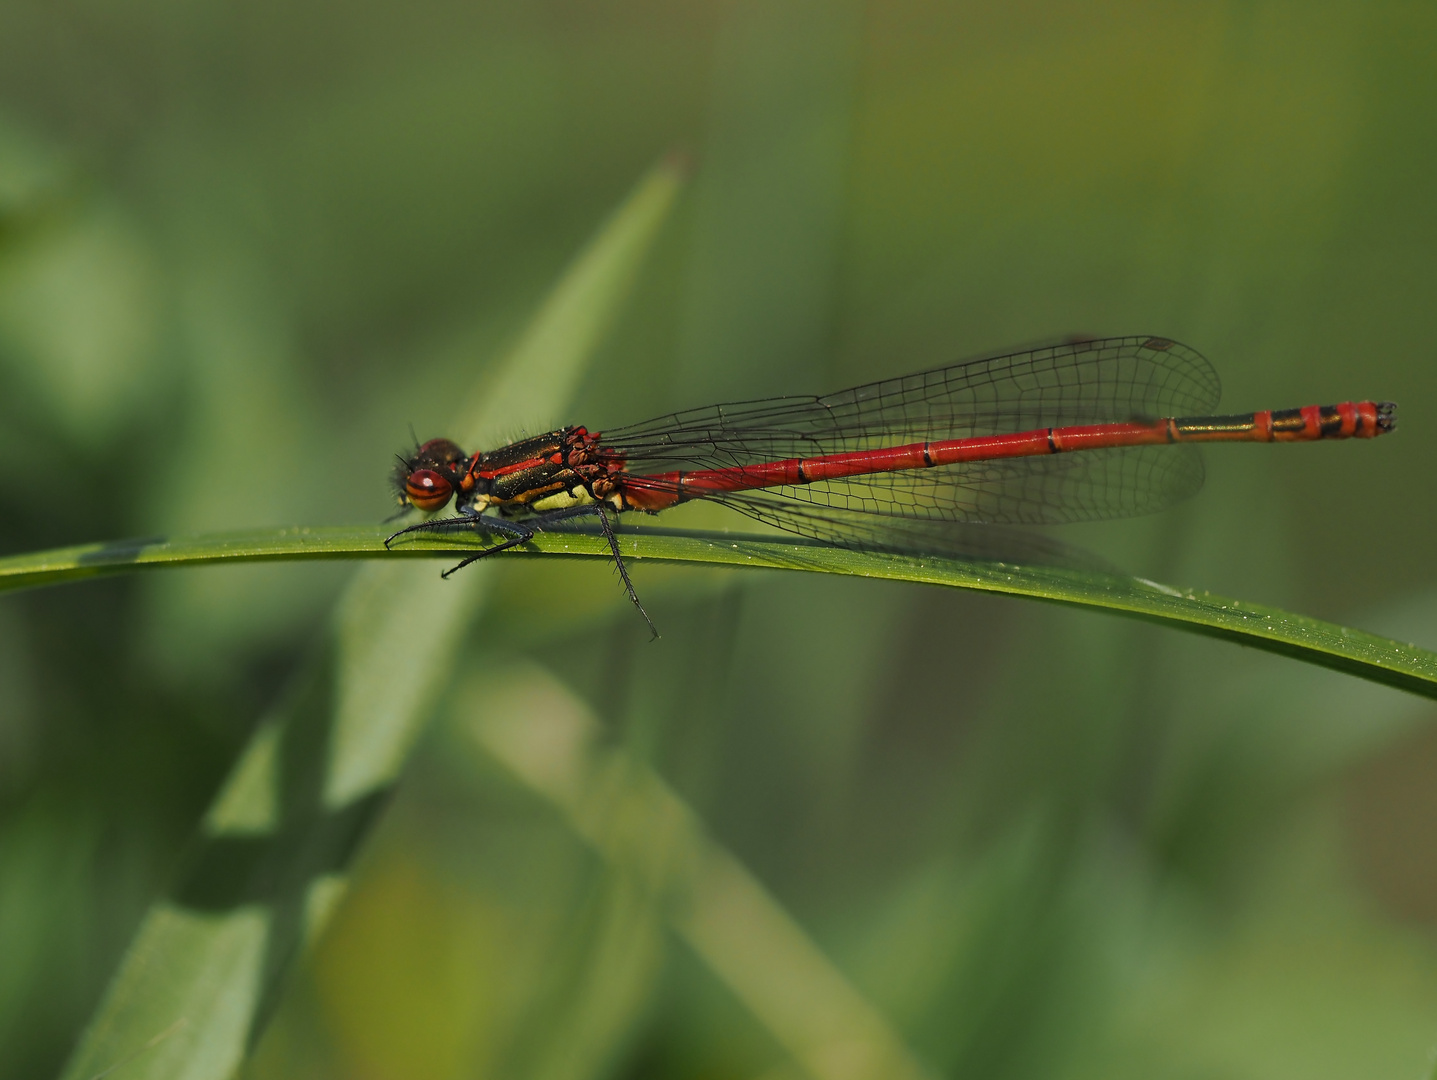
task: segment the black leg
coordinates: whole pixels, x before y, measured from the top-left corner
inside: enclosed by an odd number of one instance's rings
[[[508,540],[479,552],[462,560],[460,563],[441,573],[441,577],[445,579],[465,567],[478,560],[526,542],[532,538],[535,530],[529,529],[523,532],[514,534]]]
[[[444,531],[452,529],[459,529],[495,532],[513,536],[527,534],[532,536],[532,529],[496,517],[486,516],[470,510],[465,510],[455,517],[428,520],[416,523],[398,531],[387,538],[385,543],[388,548],[394,540],[409,533],[427,531]]]
[[[446,579],[460,569],[482,558],[503,551],[532,539],[535,531],[531,526],[483,515],[467,510],[457,517],[420,522],[397,532],[386,540],[386,547],[400,536],[417,531],[444,531],[461,528],[469,531],[497,533],[508,536],[507,540],[478,552],[441,574]]]
[[[406,526],[397,533],[389,533],[389,539],[384,541],[384,546],[387,547],[400,537],[412,533],[432,533],[439,530],[450,529],[472,529],[481,516],[472,510],[461,510],[459,517],[434,517],[427,521],[417,521],[411,526]],[[409,513],[406,506],[402,513]]]
[[[386,540],[386,546],[399,537],[413,532],[458,529],[485,531],[507,535],[508,539],[468,557],[441,575],[444,579],[474,562],[531,540],[536,532],[565,520],[585,516],[597,516],[627,595],[647,624],[655,640],[660,636],[637,595],[622,557],[608,512],[603,503],[593,503],[549,512],[522,522],[514,522],[469,511],[461,511],[461,516],[420,522],[398,531]]]
[[[534,519],[531,523],[535,529],[541,531],[547,526],[563,520],[584,516],[597,516],[604,536],[609,546],[626,593],[650,629],[653,639],[658,639],[660,635],[636,594],[618,545],[606,506],[600,502],[550,512]]]
[[[651,640],[657,640],[660,635],[637,596],[618,546],[617,540],[603,503],[595,503],[595,510],[600,522],[602,532],[608,543],[627,595],[647,624],[652,634]]]

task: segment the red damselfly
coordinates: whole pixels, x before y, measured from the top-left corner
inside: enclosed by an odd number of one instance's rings
[[[570,426],[471,455],[446,438],[429,440],[401,458],[394,476],[401,505],[435,513],[454,499],[457,517],[427,520],[398,531],[387,542],[417,531],[464,529],[500,538],[445,573],[528,541],[539,531],[583,515],[595,516],[613,554],[627,594],[647,621],[614,538],[614,515],[629,511],[657,512],[696,498],[716,502],[779,529],[848,547],[991,559],[1061,561],[1067,549],[1043,537],[1002,528],[1128,516],[1160,510],[1196,492],[1204,476],[1197,443],[1228,441],[1275,442],[1374,437],[1395,429],[1395,405],[1370,401],[1212,416],[1221,394],[1218,376],[1200,353],[1168,339],[1138,336],[1081,341],[978,359],[818,397],[782,397],[695,409],[600,433]]]

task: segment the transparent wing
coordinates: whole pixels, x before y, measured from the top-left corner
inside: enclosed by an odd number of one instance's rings
[[[953,439],[1072,424],[1118,422],[1138,418],[1211,413],[1221,396],[1218,376],[1200,353],[1177,343],[1154,337],[1123,337],[1065,344],[972,360],[927,372],[876,382],[822,397],[787,397],[719,405],[665,415],[640,424],[604,431],[604,443],[644,470],[734,467],[764,461],[864,450],[900,441]]]
[[[944,518],[895,518],[843,512],[824,505],[783,500],[776,490],[720,494],[713,500],[757,521],[797,535],[852,549],[1058,566],[1116,573],[1111,564],[1093,554],[1034,531]]]
[[[605,433],[603,443],[625,457],[631,473],[733,468],[792,458],[866,450],[912,442],[974,437],[1055,426],[1210,413],[1218,404],[1221,383],[1203,356],[1178,343],[1152,337],[1127,337],[1066,344],[985,358],[814,398],[785,398],[721,405],[675,414]],[[1161,510],[1195,493],[1203,481],[1202,459],[1194,446],[1154,446],[993,460],[743,492],[703,494],[763,520],[777,519],[784,504],[805,504],[804,522],[863,515],[937,523],[1050,524],[1137,515]]]
[[[869,474],[842,480],[774,488],[746,494],[772,494],[785,501],[796,501],[845,513],[857,513],[887,517],[1003,524],[1046,525],[1134,516],[1160,511],[1196,493],[1205,478],[1199,450],[1191,446],[1150,446],[987,461],[919,470]]]

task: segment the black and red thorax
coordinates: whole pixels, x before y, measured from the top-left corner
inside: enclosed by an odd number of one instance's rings
[[[543,504],[610,501],[618,509],[626,509],[620,494],[625,458],[600,446],[599,436],[581,427],[566,427],[511,443],[491,451],[467,455],[454,443],[446,439],[433,439],[419,447],[412,458],[402,458],[395,476],[401,500],[424,510],[438,510],[457,494],[456,509],[491,508],[510,516],[548,508]]]

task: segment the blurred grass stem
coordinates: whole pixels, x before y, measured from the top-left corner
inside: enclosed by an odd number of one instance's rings
[[[709,838],[696,813],[652,770],[620,749],[601,746],[601,729],[585,704],[560,686],[550,672],[532,667],[527,671],[505,670],[509,685],[523,687],[523,697],[508,707],[493,698],[491,680],[483,679],[459,694],[454,716],[461,731],[561,812],[567,824],[616,870],[637,880],[663,911],[672,929],[814,1080],[927,1080],[932,1076],[889,1023],[735,856]]]

